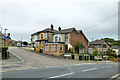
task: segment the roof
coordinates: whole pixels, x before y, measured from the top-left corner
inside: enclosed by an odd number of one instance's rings
[[[65,44],[65,42],[49,42],[47,43],[43,43],[46,44]]]
[[[69,33],[73,31],[74,30],[76,29],[74,28],[67,28],[69,29],[65,29],[55,32],[55,34],[60,34]]]
[[[53,31],[51,28],[47,28],[45,29],[32,34],[31,36],[42,32],[50,32],[54,33],[58,30],[53,29]]]
[[[89,43],[90,44],[103,44],[104,41],[105,43],[105,40],[97,40]]]
[[[74,30],[75,30],[77,34],[82,33],[86,39],[88,42],[88,40],[82,31],[83,30],[76,30],[73,26],[73,28],[64,29],[59,31],[57,31],[53,34],[63,34],[70,33]]]
[[[117,49],[120,48],[120,46],[113,46],[113,49]]]

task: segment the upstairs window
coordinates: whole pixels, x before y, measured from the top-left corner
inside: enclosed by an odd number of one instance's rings
[[[68,41],[68,36],[69,35],[65,34],[65,41]]]
[[[41,34],[41,39],[43,39],[43,34]]]
[[[58,36],[55,37],[55,42],[59,41],[58,40]]]
[[[59,43],[61,41],[61,37],[59,37]]]
[[[60,51],[62,51],[62,45],[60,45]]]
[[[55,51],[55,45],[52,45],[52,51]]]
[[[49,51],[49,48],[47,44],[46,47],[46,51]]]
[[[103,48],[106,48],[107,47],[104,43],[103,46]]]

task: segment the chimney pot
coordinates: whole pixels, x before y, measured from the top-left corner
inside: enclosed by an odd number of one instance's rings
[[[61,29],[60,25],[58,28],[59,32]]]
[[[52,31],[54,27],[52,23],[51,25],[51,29]]]

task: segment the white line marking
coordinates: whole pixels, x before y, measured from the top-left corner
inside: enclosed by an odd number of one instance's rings
[[[91,71],[92,70],[96,70],[98,68],[92,68],[94,69],[83,70],[83,72]]]
[[[56,78],[69,75],[74,74],[74,72],[70,73],[60,75],[49,77],[48,76],[48,80],[50,78]]]
[[[113,66],[106,66],[104,67],[100,67],[103,68],[109,68]]]

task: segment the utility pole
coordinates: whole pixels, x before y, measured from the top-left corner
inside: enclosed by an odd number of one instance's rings
[[[1,31],[0,31],[2,34],[2,28],[0,24]]]
[[[9,29],[5,29],[4,33],[6,37],[6,31]]]
[[[92,42],[93,40],[95,38],[92,38]]]

